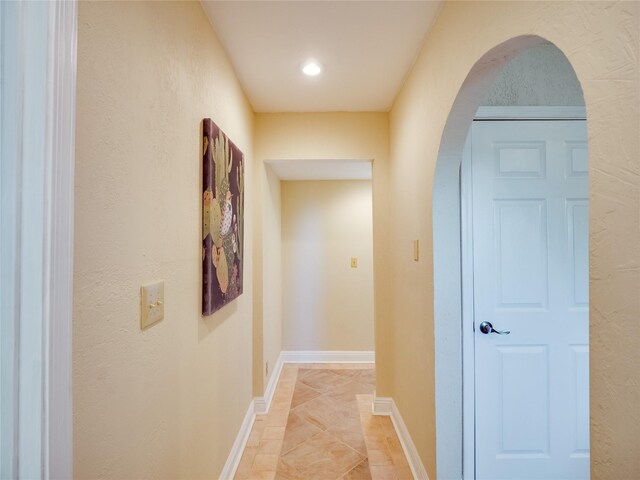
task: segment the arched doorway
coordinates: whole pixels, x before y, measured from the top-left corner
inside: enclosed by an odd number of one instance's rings
[[[505,86],[504,66],[530,52],[547,50],[563,60],[573,76],[580,101],[583,93],[569,63],[559,50],[538,36],[521,36],[506,42],[486,53],[470,71],[449,114],[440,146],[433,193],[437,468],[439,477],[490,478],[515,478],[517,470],[530,477],[551,478],[556,471],[557,477],[588,478],[588,288],[586,126],[566,125],[565,135],[548,141],[543,137],[559,130],[560,123],[546,125],[532,115],[556,116],[553,121],[579,120],[581,115],[574,110],[507,110],[483,112],[485,122],[474,130],[484,149],[484,175],[471,176],[471,152],[471,140],[464,145],[478,107],[490,97],[497,76],[507,97],[517,105],[558,105],[557,101],[539,92],[525,100]],[[580,244],[580,280],[586,289],[586,302],[579,306],[548,292],[558,292],[557,285],[567,286],[565,296],[572,294],[566,278],[577,263],[567,257],[577,253],[566,244],[571,234],[568,222],[579,222],[584,242]],[[585,149],[579,155],[585,162],[578,188],[557,185],[559,181],[574,183],[565,156],[573,153],[562,145],[584,140]],[[571,416],[573,432],[562,440],[555,432],[565,429],[556,419],[571,408],[566,397],[580,395],[580,419]],[[578,318],[567,330],[560,346],[548,326],[578,312]],[[512,335],[483,334],[479,328],[482,321],[494,321],[496,330],[515,330]],[[556,192],[548,195],[539,189],[527,198],[519,195],[520,190],[553,184]],[[562,441],[575,443],[561,452],[557,447]],[[527,243],[534,228],[538,228],[537,241]],[[531,332],[537,328],[550,331],[546,337]],[[565,258],[564,270],[557,268],[556,258]],[[463,156],[467,155],[467,168],[460,168]],[[560,200],[557,188],[568,188]],[[512,75],[511,81],[523,80],[522,75]],[[473,189],[484,193],[472,196],[469,192]],[[543,80],[537,88],[550,88]],[[493,193],[493,188],[501,189],[502,196]],[[581,329],[576,338],[568,333]],[[561,464],[559,456],[570,459]],[[583,439],[576,444],[576,434]],[[531,283],[534,275],[538,285]],[[547,150],[553,144],[556,151]]]

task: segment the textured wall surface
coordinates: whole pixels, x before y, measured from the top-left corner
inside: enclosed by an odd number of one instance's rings
[[[282,260],[283,248],[281,236],[281,181],[269,168],[265,169],[263,165],[259,165],[256,170],[263,170],[266,178],[263,195],[263,201],[261,205],[263,221],[265,225],[262,247],[265,254],[263,261],[264,268],[262,276],[263,284],[264,332],[263,336],[264,360],[269,362],[270,367],[274,366],[282,349],[282,320],[283,316],[282,299]],[[263,365],[265,372],[265,382],[270,375],[266,375],[266,370]]]
[[[482,105],[495,106],[580,106],[584,105],[580,84],[571,65],[565,56],[558,48],[551,44],[546,44],[529,48],[514,58],[501,68],[492,85],[483,100]]]
[[[491,83],[479,92],[472,87],[510,55],[508,51],[499,51],[467,79],[476,62],[491,49],[520,35],[535,34],[555,44],[569,59],[582,85],[588,118],[590,185],[590,354],[592,478],[639,478],[640,472],[638,433],[640,429],[640,380],[637,366],[640,362],[640,184],[638,30],[639,3],[535,2],[446,2],[391,112],[390,209],[390,242],[398,248],[389,251],[393,271],[390,281],[394,338],[393,363],[393,395],[431,478],[436,478],[436,429],[435,424],[432,229],[432,191],[435,169],[445,124],[464,83],[468,104],[480,105]],[[421,238],[421,262],[411,261],[411,239]],[[467,108],[465,128],[456,133],[461,146],[475,108]]]
[[[74,376],[74,469],[76,478],[168,478],[217,478],[251,400],[251,346],[252,269],[251,248],[252,192],[245,188],[245,293],[212,316],[201,318],[201,119],[210,116],[244,152],[247,164],[245,183],[251,185],[252,131],[253,114],[199,3],[80,2],[79,11],[74,304],[73,346]],[[140,284],[159,279],[165,280],[165,319],[144,331],[140,331]]]
[[[262,168],[260,164],[265,160],[346,159],[373,159],[372,197],[373,207],[374,299],[375,318],[374,323],[377,378],[377,390],[379,395],[386,396],[390,395],[392,355],[391,350],[393,334],[392,325],[388,317],[390,309],[388,286],[390,265],[388,261],[388,200],[389,196],[388,183],[389,126],[387,113],[259,113],[255,115],[255,142],[254,146],[257,168]],[[265,229],[274,228],[265,221],[261,226],[265,236],[270,234]],[[260,255],[269,253],[265,251],[256,253],[256,262]]]
[[[341,350],[370,351],[374,349],[373,314],[373,254],[371,181],[344,181],[282,181],[282,235],[283,263],[282,270],[283,350]],[[358,268],[350,268],[350,257],[358,257]]]

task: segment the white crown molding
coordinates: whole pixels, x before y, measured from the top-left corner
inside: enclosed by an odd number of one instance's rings
[[[429,480],[428,475],[403,419],[392,397],[374,397],[373,406],[373,411],[374,415],[379,415],[390,416],[393,425],[397,434],[406,457],[413,475],[415,479],[422,480]]]
[[[475,116],[475,120],[509,120],[513,119],[526,120],[582,120],[586,119],[586,108],[583,106],[570,107],[572,106],[482,106],[478,108]]]
[[[283,351],[281,354],[282,362],[285,363],[375,363],[375,353],[372,351]]]

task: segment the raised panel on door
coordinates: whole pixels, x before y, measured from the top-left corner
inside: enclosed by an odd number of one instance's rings
[[[547,457],[549,450],[550,421],[549,416],[549,381],[548,348],[542,345],[497,346],[500,356],[500,368],[497,373],[501,376],[501,403],[498,410],[501,422],[500,435],[501,446],[496,458],[536,458],[542,456]]]
[[[570,407],[573,413],[573,423],[571,431],[573,437],[572,442],[573,444],[570,455],[575,458],[581,457],[585,458],[589,458],[589,379],[588,375],[589,369],[589,345],[572,345],[571,347],[573,370],[573,394],[571,400],[573,404]]]
[[[570,298],[570,306],[576,308],[588,308],[589,295],[588,258],[588,207],[586,199],[567,199],[567,213],[569,260],[569,278],[571,295]]]
[[[475,437],[476,479],[518,479],[589,478],[588,323],[588,190],[586,132],[583,122],[519,122],[474,122],[471,142],[473,253],[476,426]],[[481,334],[479,324],[489,320],[496,330],[509,331],[509,335]]]
[[[494,256],[498,296],[495,308],[546,308],[547,300],[547,239],[546,202],[542,199],[527,200],[494,200]]]

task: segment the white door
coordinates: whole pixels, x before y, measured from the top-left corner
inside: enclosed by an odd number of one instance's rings
[[[586,125],[584,121],[475,121],[472,128],[472,193],[475,368],[475,450],[477,479],[589,479],[588,274],[588,193]],[[482,333],[481,322],[490,322],[495,330],[510,334]]]

